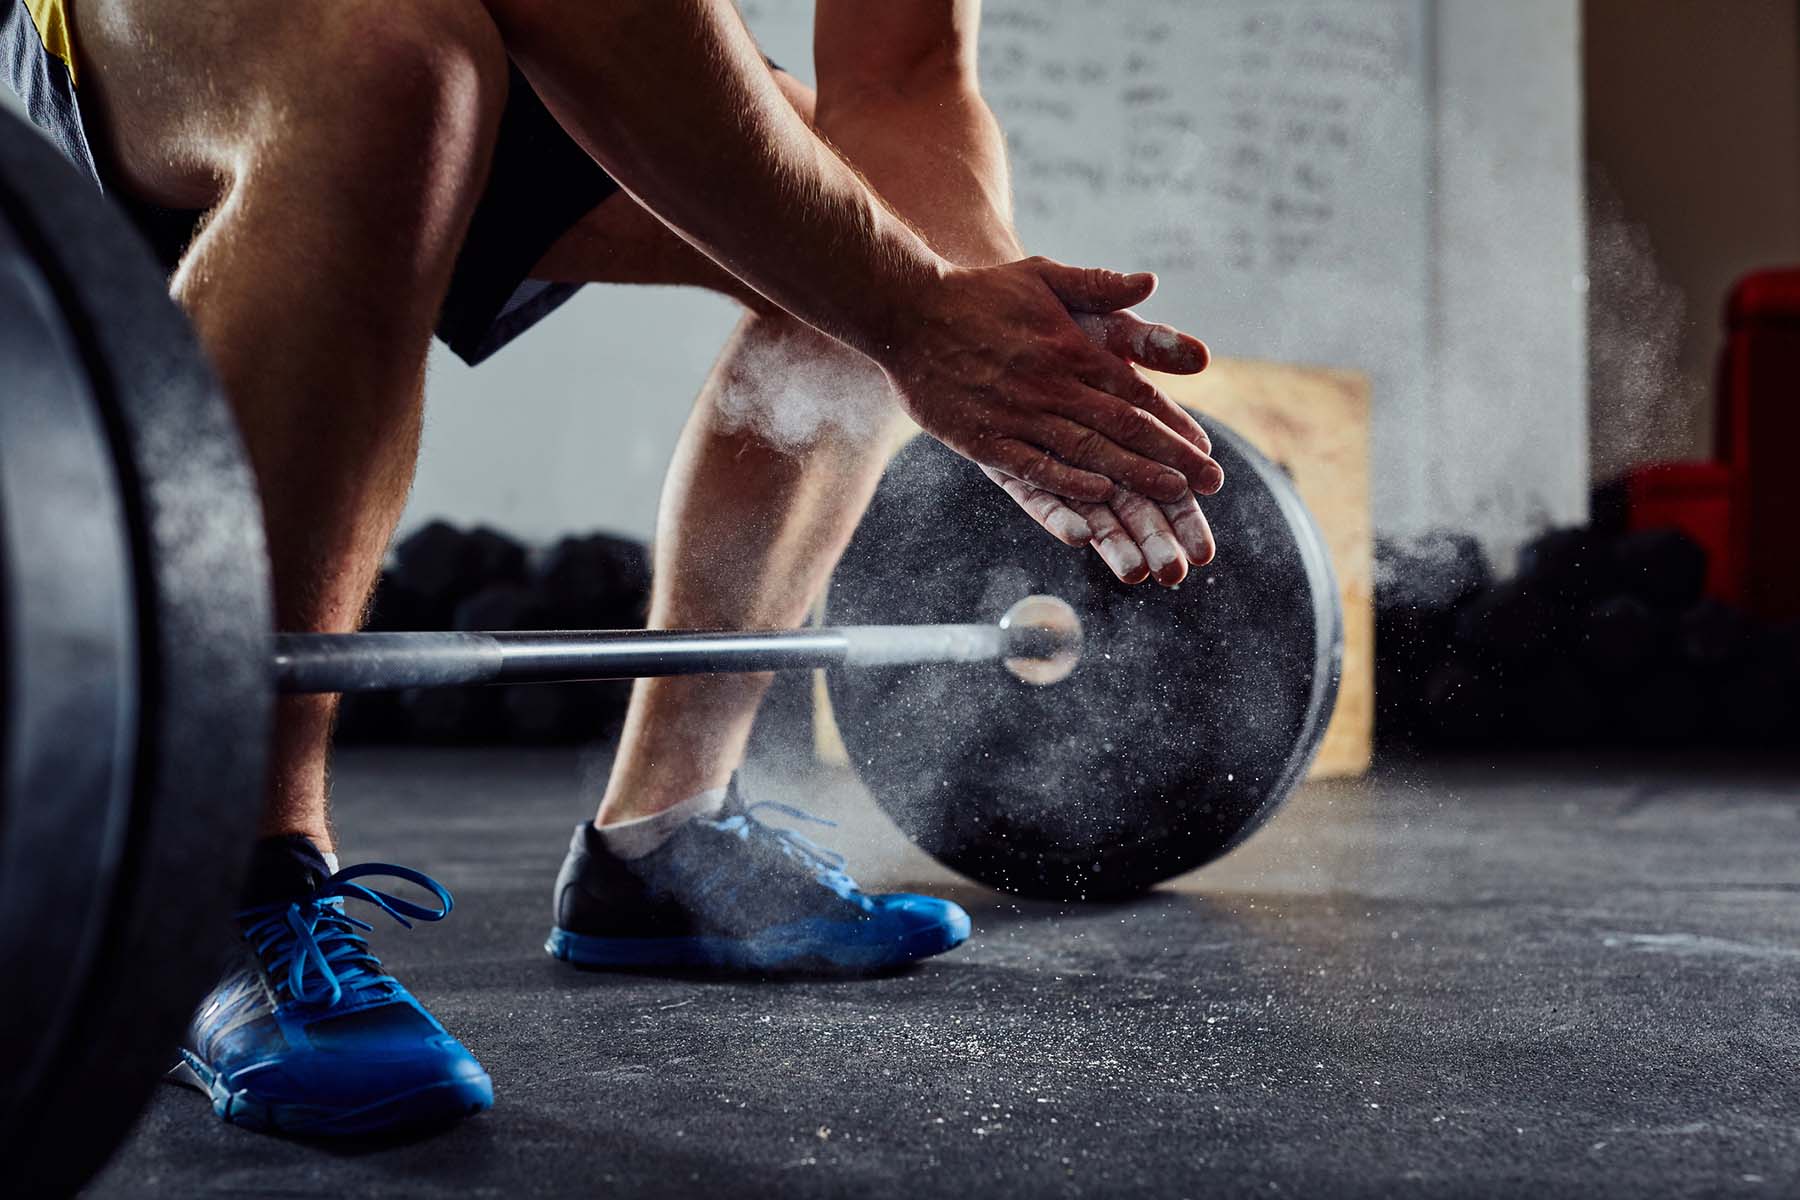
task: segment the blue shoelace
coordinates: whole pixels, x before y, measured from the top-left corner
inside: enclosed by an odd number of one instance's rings
[[[273,978],[284,982],[292,998],[301,1004],[332,1008],[347,994],[362,995],[373,989],[398,988],[397,981],[385,973],[361,934],[375,927],[343,912],[344,901],[354,898],[374,905],[410,930],[413,920],[433,922],[446,918],[452,908],[452,896],[441,884],[419,871],[391,864],[372,862],[347,867],[325,880],[318,889],[304,899],[243,910],[236,915],[244,924],[244,934]],[[435,910],[353,882],[356,878],[379,875],[406,880],[433,893],[441,906]],[[307,974],[317,975],[317,986],[308,990]]]
[[[754,815],[763,809],[833,829],[837,823],[783,803],[765,800],[748,805],[740,813],[708,822],[715,829],[732,834],[747,842],[754,838],[771,842],[785,855],[808,869],[821,884],[842,898],[865,908],[871,903],[853,879],[844,869],[847,863],[845,856],[821,846],[795,831],[763,822]]]

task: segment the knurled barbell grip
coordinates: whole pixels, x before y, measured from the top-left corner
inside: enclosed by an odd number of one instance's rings
[[[276,636],[273,667],[276,689],[285,693],[329,693],[535,682],[560,682],[713,673],[735,673],[848,666],[854,667],[995,661],[1007,655],[1033,654],[1047,647],[1041,630],[1004,630],[996,625],[918,625],[762,631],[403,632],[350,634],[285,634]]]

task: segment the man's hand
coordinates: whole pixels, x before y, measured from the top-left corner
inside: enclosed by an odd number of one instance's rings
[[[1191,416],[1132,369],[1130,347],[1189,371],[1203,367],[1207,351],[1197,340],[1135,320],[1102,322],[1099,345],[1070,314],[1103,316],[1142,301],[1155,289],[1154,276],[1069,267],[1040,257],[995,267],[950,269],[933,295],[920,300],[920,318],[902,323],[881,362],[907,411],[925,431],[982,466],[1049,494],[1099,505],[1128,490],[1170,506],[1192,501],[1192,492],[1215,493],[1224,481],[1204,432]]]
[[[1067,500],[1015,477],[984,465],[986,474],[1051,534],[1072,547],[1091,545],[1120,580],[1132,585],[1152,577],[1165,586],[1175,586],[1185,578],[1190,565],[1200,566],[1212,561],[1216,548],[1211,528],[1191,493],[1169,504],[1157,504],[1134,492],[1121,491],[1106,505]],[[1193,374],[1205,369],[1209,356],[1204,344],[1167,326],[1149,324],[1128,312],[1076,318],[1089,338],[1123,360],[1167,373]],[[1210,439],[1200,430],[1198,445],[1210,453]]]

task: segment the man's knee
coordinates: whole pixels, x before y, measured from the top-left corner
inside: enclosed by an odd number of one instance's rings
[[[884,445],[901,413],[885,374],[873,362],[779,310],[771,313],[750,312],[739,325],[714,385],[702,399],[719,430],[745,434],[787,454],[804,456],[820,449],[840,456],[848,448]]]
[[[379,175],[419,167],[438,172],[485,161],[506,93],[508,65],[499,33],[479,0],[343,0],[328,4],[196,6],[187,0],[83,0],[79,10],[84,77],[94,78],[91,116],[99,121],[120,181],[146,199],[172,208],[208,208],[235,179],[276,166],[290,186],[302,163],[311,162],[338,182],[361,173]]]
[[[506,97],[509,64],[497,30],[477,0],[360,0],[356,3],[318,6],[323,27],[308,56],[317,73],[309,84],[314,114],[350,155],[372,155],[397,175],[413,168],[458,170],[475,161],[484,166]],[[271,114],[278,127],[283,114]]]

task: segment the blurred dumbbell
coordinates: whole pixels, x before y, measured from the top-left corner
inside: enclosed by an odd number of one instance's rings
[[[1611,541],[1587,526],[1550,530],[1529,541],[1521,548],[1518,558],[1518,578],[1527,582],[1531,589],[1549,602],[1572,613],[1582,611],[1593,601],[1616,590],[1616,570]]]
[[[397,695],[384,692],[349,693],[341,698],[337,712],[334,733],[337,743],[343,745],[389,745],[406,743],[411,737],[410,723]]]
[[[465,533],[445,521],[437,520],[424,525],[399,541],[393,549],[391,577],[431,607],[446,612],[474,583],[474,562]]]
[[[1514,580],[1490,588],[1466,603],[1455,615],[1455,642],[1481,661],[1502,666],[1533,665],[1546,657],[1558,634],[1560,622],[1555,607],[1526,581]]]
[[[452,616],[451,628],[467,631],[510,631],[553,629],[554,607],[534,588],[517,582],[503,582],[483,587],[457,605]]]
[[[524,581],[526,573],[526,551],[520,543],[488,527],[465,532],[441,520],[429,523],[400,541],[394,549],[392,575],[403,586],[421,598],[429,619],[428,628],[444,628],[459,602],[489,584]]]
[[[1375,615],[1377,735],[1385,742],[1426,740],[1431,732],[1421,701],[1428,676],[1451,658],[1456,608],[1478,594],[1492,579],[1480,545],[1471,537],[1441,533],[1415,539],[1378,539],[1375,551]]]
[[[1466,535],[1439,532],[1408,540],[1377,539],[1375,550],[1375,604],[1378,612],[1413,611],[1449,611],[1486,588],[1492,581],[1491,571],[1477,540]]]
[[[1714,726],[1721,739],[1729,743],[1776,745],[1787,735],[1789,748],[1798,743],[1792,737],[1796,715],[1791,683],[1785,671],[1772,661],[1748,656],[1726,673],[1717,685]]]
[[[1590,605],[1582,620],[1578,648],[1582,661],[1600,675],[1620,676],[1641,670],[1662,653],[1669,639],[1667,621],[1635,595],[1613,595]]]
[[[473,687],[408,690],[398,693],[398,702],[405,719],[410,741],[442,745],[485,745],[506,741],[506,727],[493,689]]]
[[[510,583],[523,584],[528,576],[528,551],[522,543],[509,535],[487,526],[478,526],[467,534],[467,553],[472,562],[472,571],[479,586],[491,586]]]
[[[1646,530],[1626,534],[1614,543],[1613,562],[1622,589],[1638,597],[1654,608],[1677,612],[1690,608],[1700,600],[1704,589],[1708,565],[1706,551],[1685,534],[1674,530]]]
[[[573,628],[631,628],[643,625],[649,590],[649,550],[639,541],[606,534],[564,537],[541,556],[533,575],[534,586],[552,610],[558,624]]]
[[[1740,611],[1712,599],[1704,599],[1680,616],[1678,627],[1678,645],[1683,661],[1706,674],[1727,670],[1748,654],[1755,638],[1755,630],[1751,621]]]
[[[1511,695],[1516,723],[1536,741],[1557,746],[1590,743],[1601,728],[1606,707],[1604,700],[1586,672],[1572,663],[1564,662],[1551,666]]]
[[[1478,670],[1465,663],[1452,661],[1441,665],[1430,673],[1423,686],[1420,699],[1421,722],[1432,740],[1448,745],[1468,747],[1490,745],[1502,739],[1507,732],[1508,696],[1493,670]]]
[[[629,681],[597,681],[590,683],[516,686],[496,689],[505,725],[512,739],[525,744],[581,743],[610,741],[617,737],[630,693]]]
[[[380,632],[413,631],[428,630],[436,627],[431,619],[431,606],[424,596],[390,571],[382,571],[373,593],[370,609],[364,625],[365,630]]]

